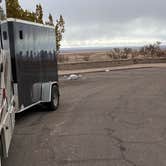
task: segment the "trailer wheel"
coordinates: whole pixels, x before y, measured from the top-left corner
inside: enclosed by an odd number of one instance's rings
[[[57,110],[59,106],[59,88],[55,85],[52,86],[51,95],[50,109],[52,111],[53,111]]]

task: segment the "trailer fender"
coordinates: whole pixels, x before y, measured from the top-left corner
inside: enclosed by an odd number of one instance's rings
[[[50,82],[46,83],[42,83],[42,100],[41,98],[42,102],[51,102],[51,93],[52,87],[53,85],[57,85],[57,87],[59,87],[58,82]]]

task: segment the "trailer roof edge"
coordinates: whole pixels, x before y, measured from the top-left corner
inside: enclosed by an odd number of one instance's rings
[[[11,21],[14,22],[12,21],[16,22],[28,24],[32,25],[36,25],[37,26],[50,28],[54,29],[54,26],[47,25],[33,22],[19,19],[12,18],[8,18],[5,20],[0,22],[2,23]]]

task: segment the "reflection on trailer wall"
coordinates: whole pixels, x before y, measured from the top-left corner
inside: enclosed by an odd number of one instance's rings
[[[57,63],[55,51],[55,33],[54,28],[52,28],[40,25],[30,24],[25,22],[17,21],[9,21],[8,24],[10,33],[10,42],[12,62],[13,74],[14,82],[18,84],[18,88],[19,106],[23,106],[26,107],[41,100],[42,87],[41,89],[42,83],[52,81],[58,81],[57,72]]]

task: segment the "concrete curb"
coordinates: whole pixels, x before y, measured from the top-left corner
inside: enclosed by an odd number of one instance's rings
[[[89,73],[102,72],[111,71],[109,72],[114,71],[126,70],[137,69],[152,68],[166,68],[166,63],[158,63],[154,64],[138,64],[134,65],[122,66],[115,67],[99,68],[90,69],[74,70],[69,70],[59,71],[59,76],[61,76],[73,74],[78,74]]]
[[[65,63],[58,63],[58,69],[61,71],[70,71],[82,70],[97,69],[102,68],[119,67],[132,65],[147,64],[162,63],[166,63],[166,58],[153,58],[149,59],[134,59],[118,60],[102,61],[93,61],[81,62]]]

